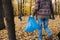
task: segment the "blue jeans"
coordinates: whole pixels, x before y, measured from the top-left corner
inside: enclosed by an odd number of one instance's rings
[[[42,22],[44,25],[44,30],[47,32],[48,36],[52,35],[52,34],[49,28],[48,29],[48,24],[49,18],[48,17],[46,18],[40,18],[38,15],[38,23],[40,26],[38,30],[39,40],[42,40]]]

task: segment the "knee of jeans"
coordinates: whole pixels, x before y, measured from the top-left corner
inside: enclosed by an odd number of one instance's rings
[[[48,27],[48,25],[44,25],[44,29],[47,29]]]
[[[38,23],[41,28],[42,24],[43,23],[38,22],[40,23]]]
[[[37,29],[42,30],[42,24],[39,24],[39,28]]]
[[[48,25],[48,23],[45,23],[44,26],[47,27]]]

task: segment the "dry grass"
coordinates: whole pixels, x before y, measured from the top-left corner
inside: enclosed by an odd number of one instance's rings
[[[22,21],[19,20],[18,17],[15,17],[15,22],[16,34],[16,39],[19,40],[38,40],[38,31],[36,31],[32,33],[28,33],[24,32],[24,29],[26,25],[28,17],[26,16],[22,17],[25,19]],[[51,20],[51,18],[49,22],[49,27],[53,34],[56,35],[57,35],[58,32],[60,32],[60,18],[58,17],[57,16],[55,20]],[[8,40],[8,34],[7,36],[8,33],[6,29],[2,30],[0,30],[0,40]],[[43,35],[46,35],[43,37],[47,37],[47,35],[45,31],[43,29]],[[58,40],[57,38],[56,40]]]

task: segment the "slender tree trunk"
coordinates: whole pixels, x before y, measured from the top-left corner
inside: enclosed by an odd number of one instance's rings
[[[30,0],[30,16],[31,14],[31,10],[32,4],[32,0]]]
[[[4,21],[4,16],[3,9],[2,0],[0,0],[0,30],[5,28]]]
[[[7,28],[9,40],[16,40],[15,30],[14,17],[13,11],[12,2],[11,1],[13,0],[3,0],[3,2],[5,14],[7,26]]]
[[[60,0],[58,0],[58,14],[60,19],[60,3],[59,5],[60,1]]]
[[[22,8],[23,6],[22,12],[23,10],[23,16],[24,14],[24,0],[21,1],[23,1],[22,5],[23,4]]]
[[[55,1],[55,13],[57,16],[57,5],[56,0]]]
[[[22,15],[22,0],[18,0],[18,15]]]

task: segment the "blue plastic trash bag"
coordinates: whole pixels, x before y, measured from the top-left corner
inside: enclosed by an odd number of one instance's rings
[[[28,22],[25,29],[25,32],[34,32],[35,29],[36,31],[39,27],[39,26],[35,19],[33,18],[35,17],[31,17],[29,16],[28,18]]]

